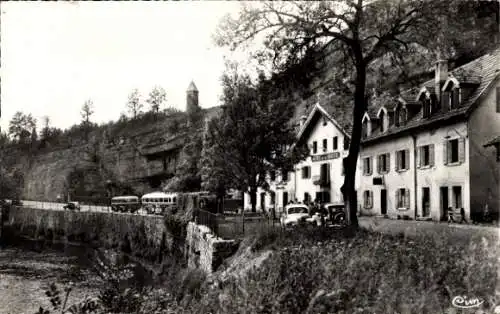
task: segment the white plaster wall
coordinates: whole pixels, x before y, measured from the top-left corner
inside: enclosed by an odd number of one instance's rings
[[[299,201],[303,201],[305,192],[310,194],[313,201],[317,192],[329,190],[332,202],[343,202],[343,198],[340,189],[344,181],[344,177],[342,174],[342,158],[347,157],[348,151],[343,149],[344,135],[342,131],[332,122],[328,120],[326,125],[323,125],[323,119],[319,119],[312,131],[307,143],[311,150],[311,155],[321,155],[336,152],[340,154],[338,158],[321,161],[312,161],[312,157],[309,157],[296,166],[296,174],[297,178],[296,189],[296,196]],[[330,163],[330,188],[321,188],[313,183],[314,177],[320,175],[320,168],[323,163]],[[311,177],[308,179],[302,179],[302,166],[311,166]],[[313,141],[317,141],[318,149],[316,154],[312,153]],[[338,145],[336,150],[333,149],[333,139],[336,135]],[[327,139],[327,150],[323,152],[323,139]]]
[[[452,186],[462,186],[462,202],[467,218],[469,214],[470,194],[469,167],[467,127],[465,122],[462,122],[432,130],[422,132],[417,135],[417,147],[425,145],[434,144],[434,166],[430,168],[423,168],[417,169],[417,215],[422,216],[422,187],[430,187],[430,211],[432,220],[439,220],[443,214],[441,210],[441,201],[440,186],[448,187],[448,196],[450,207],[453,203],[452,192]],[[444,146],[445,141],[457,138],[462,137],[465,139],[465,159],[463,163],[458,163],[445,165]],[[449,139],[444,138],[449,136]]]
[[[357,171],[359,175],[358,198],[358,205],[362,214],[367,215],[381,215],[381,189],[387,189],[387,215],[392,218],[405,215],[414,218],[415,199],[413,178],[414,174],[414,163],[413,140],[410,136],[406,136],[396,139],[392,139],[386,142],[382,142],[368,146],[362,147]],[[396,191],[399,187],[409,189],[410,195],[410,208],[407,210],[397,210]],[[396,172],[396,151],[407,149],[410,151],[409,155],[409,169],[401,172]],[[390,153],[390,168],[388,174],[378,174],[377,169],[377,155]],[[362,157],[372,157],[372,175],[363,175]],[[364,203],[363,194],[365,190],[370,190],[373,194],[373,207],[370,209],[364,209]],[[373,185],[373,177],[383,177],[384,185]]]

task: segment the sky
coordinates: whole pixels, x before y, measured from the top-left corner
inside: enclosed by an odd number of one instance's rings
[[[214,46],[212,36],[221,18],[229,13],[235,14],[240,6],[235,2],[120,2],[3,2],[1,8],[1,111],[0,124],[2,131],[7,131],[9,122],[16,111],[30,113],[38,120],[40,129],[43,116],[49,116],[52,125],[64,129],[81,122],[80,110],[87,98],[94,102],[94,122],[101,123],[119,119],[121,112],[125,113],[128,94],[136,87],[144,100],[155,85],[163,87],[167,94],[167,105],[185,110],[185,92],[192,79],[198,88],[200,105],[205,108],[218,105],[221,92],[220,78],[224,69],[224,57],[243,60],[247,56],[231,54],[228,49]]]

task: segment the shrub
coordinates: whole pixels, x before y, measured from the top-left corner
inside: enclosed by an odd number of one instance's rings
[[[388,236],[360,231],[354,236],[341,236],[325,242],[316,242],[325,235],[302,232],[263,235],[256,243],[262,247],[269,244],[275,245],[279,248],[274,256],[244,278],[232,279],[222,287],[204,290],[202,299],[194,305],[192,311],[200,313],[212,312],[221,313],[393,313],[443,313],[452,307],[451,299],[455,296],[472,294],[486,301],[484,305],[488,310],[500,301],[500,295],[492,295],[496,287],[499,251],[496,238],[481,237],[465,241],[458,240],[453,232],[437,233],[432,235],[420,236],[412,240],[401,237]],[[280,245],[280,241],[286,242],[286,246]]]

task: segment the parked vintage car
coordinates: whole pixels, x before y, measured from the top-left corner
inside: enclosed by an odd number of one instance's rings
[[[79,202],[68,202],[63,208],[66,210],[78,210],[78,211],[80,210],[80,206]]]
[[[310,218],[308,206],[303,204],[290,204],[285,207],[282,215],[280,220],[283,227],[290,227],[308,223],[307,222],[307,219]]]
[[[335,225],[341,225],[345,224],[346,219],[345,212],[345,205],[342,203],[327,203],[323,205],[325,210],[326,210],[328,217],[328,221],[329,219],[331,223]]]

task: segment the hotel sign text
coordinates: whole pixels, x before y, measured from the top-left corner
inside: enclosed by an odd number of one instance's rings
[[[312,160],[313,162],[318,161],[322,161],[326,160],[335,159],[340,157],[340,152],[332,152],[334,153],[330,153],[321,155],[316,155],[312,156]]]

